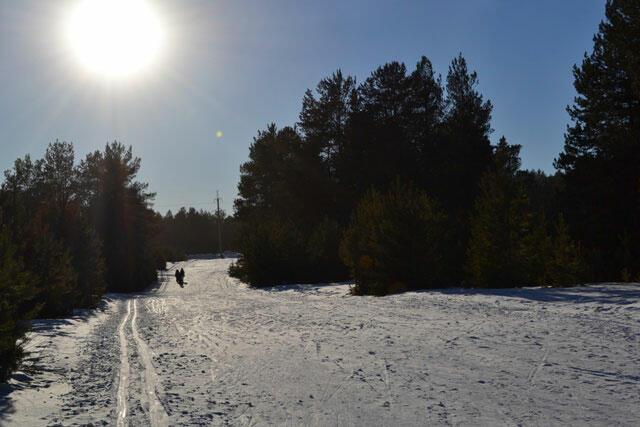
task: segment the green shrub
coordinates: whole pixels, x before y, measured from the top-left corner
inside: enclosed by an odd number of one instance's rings
[[[244,227],[241,238],[242,256],[230,269],[230,274],[254,286],[268,286],[277,284],[301,282],[306,280],[308,276],[308,263],[305,258],[306,245],[301,233],[294,224],[273,219],[265,219],[254,224],[250,227]]]
[[[326,217],[316,225],[311,232],[306,244],[306,251],[308,262],[310,265],[309,271],[313,276],[309,280],[318,281],[342,280],[348,278],[348,272],[341,260],[339,254],[339,249],[342,233],[339,224],[335,221]]]
[[[566,286],[578,284],[588,276],[588,269],[581,252],[580,248],[570,236],[565,221],[561,215],[555,224],[553,232],[549,238],[550,244],[547,252],[539,251],[546,255],[544,262],[543,274],[533,272],[534,280],[541,286]]]
[[[485,174],[481,182],[481,193],[476,203],[471,219],[471,234],[468,245],[466,265],[467,276],[470,286],[501,288],[527,286],[565,286],[578,283],[585,275],[586,267],[581,257],[579,249],[569,235],[567,228],[562,217],[558,219],[553,231],[549,230],[544,214],[532,208],[521,184],[510,174],[498,171]]]
[[[34,309],[29,309],[27,302],[33,291],[32,284],[32,278],[23,268],[14,248],[5,232],[0,231],[0,383],[5,381],[10,373],[17,368],[23,353],[22,347],[18,341],[23,338],[28,326],[27,320],[33,313]]]
[[[444,215],[432,200],[423,192],[412,185],[396,181],[385,194],[373,190],[366,194],[357,206],[351,225],[347,230],[342,242],[340,251],[342,259],[355,279],[354,293],[361,294],[382,295],[410,290],[442,286],[442,253],[444,233]]]
[[[70,314],[78,299],[77,274],[73,268],[70,252],[61,242],[53,238],[50,234],[43,232],[34,242],[33,246],[27,250],[28,258],[31,260],[27,269],[32,273],[35,281],[36,292],[31,300],[33,305],[41,304],[38,315],[44,318],[51,318],[60,317]]]
[[[467,252],[466,263],[467,280],[471,286],[482,287],[510,287],[527,285],[530,279],[528,273],[529,265],[534,265],[541,255],[538,251],[540,246],[544,246],[546,235],[543,228],[533,229],[532,216],[529,210],[527,197],[521,184],[515,180],[510,170],[502,169],[485,174],[480,183],[480,195],[476,201],[470,221],[470,235]]]

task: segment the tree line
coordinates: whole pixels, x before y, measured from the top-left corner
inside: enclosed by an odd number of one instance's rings
[[[571,120],[566,132],[564,149],[555,161],[556,174],[521,169],[520,146],[502,138],[495,145],[490,142],[492,105],[478,90],[478,77],[461,55],[452,60],[444,79],[435,72],[429,59],[423,56],[411,71],[401,62],[391,62],[378,67],[362,83],[338,70],[305,93],[297,124],[279,129],[273,124],[258,133],[250,147],[249,160],[242,165],[235,210],[241,226],[239,241],[243,257],[229,269],[231,274],[255,286],[283,283],[355,279],[354,293],[379,295],[406,290],[445,286],[508,287],[530,285],[564,286],[587,281],[640,280],[640,57],[636,47],[640,45],[640,3],[629,0],[609,0],[592,50],[574,70],[576,99],[568,109]]]
[[[165,268],[166,262],[184,259],[186,254],[218,252],[217,215],[208,212],[182,208],[174,215],[169,211],[164,217],[152,210],[151,205],[155,195],[148,191],[148,184],[136,180],[142,161],[133,155],[132,148],[116,142],[107,145],[103,150],[90,153],[78,163],[71,143],[56,141],[48,146],[43,158],[34,160],[28,155],[15,161],[13,168],[5,172],[4,181],[0,187],[0,383],[16,368],[22,354],[21,342],[28,327],[28,321],[36,316],[46,318],[67,316],[75,309],[95,307],[105,292],[131,292],[143,289],[157,280],[157,271]],[[223,250],[236,250],[236,222],[221,211]]]
[[[158,239],[161,247],[167,251],[166,258],[173,260],[185,259],[187,254],[215,254],[219,253],[218,232],[218,222],[221,226],[221,233],[222,251],[238,251],[238,224],[234,217],[228,215],[222,210],[218,213],[182,207],[174,215],[170,210],[160,219],[160,230]]]
[[[157,280],[157,269],[165,264],[155,238],[159,225],[157,214],[149,207],[154,195],[148,191],[148,185],[135,180],[140,167],[140,159],[134,156],[131,148],[116,142],[106,145],[103,151],[94,151],[76,164],[73,144],[57,141],[48,146],[43,159],[33,160],[28,155],[15,161],[13,168],[7,171],[0,190],[0,382],[16,367],[22,353],[20,342],[28,326],[28,319],[37,316],[47,318],[69,315],[75,308],[94,307],[105,292],[129,292],[142,289]]]

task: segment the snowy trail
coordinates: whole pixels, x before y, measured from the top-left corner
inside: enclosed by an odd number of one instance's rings
[[[125,332],[125,328],[131,312],[131,302],[130,299],[127,303],[127,310],[118,329],[120,349],[120,365],[117,398],[117,425],[118,427],[126,425],[125,422],[127,414],[127,400],[128,384],[130,372],[130,368],[128,360],[128,351],[127,340]]]
[[[193,260],[172,266],[185,269],[188,284],[180,289],[168,270],[158,285],[139,295],[110,295],[102,311],[61,321],[40,321],[29,343],[30,362],[47,368],[32,374],[19,374],[12,382],[13,391],[0,402],[2,425],[238,425],[487,425],[610,425],[635,426],[640,418],[640,285],[605,284],[571,289],[471,290],[456,289],[398,295],[382,298],[349,296],[348,285],[306,286],[281,286],[260,290],[252,289],[226,275],[230,260]]]
[[[132,334],[142,359],[144,367],[144,377],[146,396],[148,403],[150,422],[151,425],[160,427],[168,425],[167,415],[160,400],[157,395],[157,390],[159,386],[158,378],[152,362],[152,356],[146,344],[141,338],[136,325],[136,321],[138,313],[137,304],[137,299],[133,300],[134,313],[131,322]]]

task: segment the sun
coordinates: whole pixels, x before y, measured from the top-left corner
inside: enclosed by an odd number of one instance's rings
[[[132,75],[146,69],[157,59],[164,41],[164,34],[160,19],[150,3],[145,0],[81,0],[70,15],[67,27],[67,36],[72,50],[79,62],[91,71],[109,78],[119,78]]]

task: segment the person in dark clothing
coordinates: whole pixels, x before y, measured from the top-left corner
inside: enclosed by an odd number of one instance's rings
[[[182,287],[183,287],[184,271],[180,269],[176,269],[175,274],[176,280],[178,284]]]

